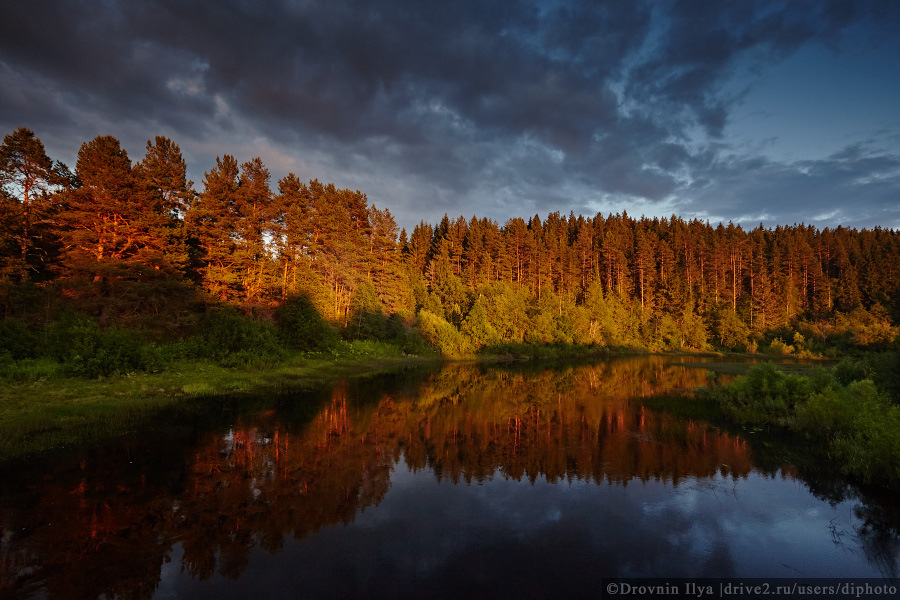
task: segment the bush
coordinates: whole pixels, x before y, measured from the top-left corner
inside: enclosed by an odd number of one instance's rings
[[[770,344],[769,349],[770,353],[778,355],[789,355],[795,351],[795,347],[791,345],[787,344],[779,337],[773,340]]]
[[[833,457],[841,464],[842,471],[859,478],[868,483],[877,482],[896,484],[900,482],[900,407],[893,405],[880,394],[871,380],[854,381],[845,388],[833,392],[826,397],[824,394],[813,396],[800,412],[806,420],[798,419],[798,427],[806,427],[817,434],[826,434]],[[810,415],[817,417],[816,421],[809,420]],[[812,427],[824,428],[818,430]]]
[[[473,351],[467,338],[450,323],[441,317],[424,309],[419,312],[419,328],[425,340],[439,351],[443,356],[460,356]]]
[[[38,338],[27,327],[24,322],[17,319],[10,318],[0,319],[0,354],[8,353],[9,357],[14,360],[37,357],[39,353],[38,348]]]
[[[871,379],[856,379],[867,371],[859,362],[846,361],[831,371],[815,368],[808,378],[781,373],[771,364],[755,366],[731,384],[707,393],[737,422],[759,425],[778,424],[804,434],[821,445],[830,460],[838,464],[844,473],[868,483],[895,486],[900,483],[900,406],[893,404]]]
[[[289,297],[277,311],[278,335],[283,344],[287,347],[304,350],[322,350],[334,345],[337,337],[333,329],[318,312],[313,303],[306,295]]]
[[[279,343],[275,327],[241,315],[231,308],[214,308],[206,313],[200,321],[199,334],[195,340],[198,355],[216,360],[225,367],[271,365],[283,358],[283,350]]]
[[[713,398],[731,418],[740,423],[749,423],[769,425],[785,425],[790,417],[798,399],[806,398],[813,389],[810,380],[805,377],[785,374],[770,363],[764,363],[750,368],[745,376],[738,379],[729,386],[714,389],[710,394]]]
[[[64,371],[69,374],[90,377],[91,378],[152,368],[158,364],[158,357],[152,348],[147,346],[140,332],[115,327],[102,331],[96,322],[85,315],[68,311],[62,315],[59,321],[50,324],[47,328],[48,349],[51,356],[64,365]]]

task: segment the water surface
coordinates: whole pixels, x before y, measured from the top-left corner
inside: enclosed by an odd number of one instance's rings
[[[435,371],[414,370],[255,401],[250,409],[160,422],[143,435],[5,466],[0,497],[0,591],[17,597],[96,598],[393,597],[596,596],[600,578],[616,576],[896,577],[898,563],[897,508],[891,501],[851,487],[828,470],[806,464],[799,442],[717,426],[672,408],[694,401],[689,392],[706,382],[706,372],[655,356],[560,367],[451,365]],[[660,394],[681,397],[661,405]]]

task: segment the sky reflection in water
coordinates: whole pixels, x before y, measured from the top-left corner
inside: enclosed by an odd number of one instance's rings
[[[853,515],[854,500],[831,506],[815,498],[802,484],[790,478],[768,477],[755,472],[735,482],[731,477],[691,478],[674,485],[662,481],[632,482],[626,485],[579,480],[553,483],[503,478],[502,472],[482,483],[440,483],[428,469],[413,473],[401,458],[392,476],[390,490],[378,506],[365,508],[350,525],[328,527],[299,541],[291,540],[274,556],[256,548],[241,580],[236,583],[219,576],[202,583],[180,571],[177,553],[165,570],[156,598],[239,597],[258,589],[264,598],[294,597],[298,590],[316,597],[415,595],[450,597],[466,594],[485,596],[589,594],[604,576],[706,576],[853,577],[882,575],[857,546],[852,534],[861,522]]]

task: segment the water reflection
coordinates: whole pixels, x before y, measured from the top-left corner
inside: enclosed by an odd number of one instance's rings
[[[86,451],[76,464],[43,465],[38,473],[24,465],[4,477],[0,546],[0,590],[24,596],[34,593],[51,598],[240,596],[253,595],[293,597],[299,588],[314,596],[407,595],[412,588],[431,596],[470,594],[485,596],[498,584],[506,597],[519,585],[523,594],[592,592],[601,575],[890,575],[898,562],[896,511],[888,504],[853,501],[842,484],[829,504],[811,495],[789,466],[770,462],[762,469],[747,440],[706,423],[652,411],[631,399],[690,390],[705,383],[705,372],[650,357],[550,370],[454,365],[439,371],[339,384],[328,390],[283,399],[263,413],[242,417],[227,427],[164,428],[149,438]],[[322,405],[312,418],[295,416],[297,406]]]

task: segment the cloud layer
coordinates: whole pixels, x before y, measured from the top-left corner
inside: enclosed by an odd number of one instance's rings
[[[461,213],[498,219],[535,213],[616,211],[756,222],[900,226],[900,124],[895,119],[879,136],[849,140],[823,155],[784,162],[745,148],[728,133],[739,107],[765,70],[813,43],[839,55],[862,38],[876,47],[897,29],[899,13],[887,3],[805,2],[485,2],[477,0],[425,4],[409,1],[316,3],[293,0],[193,2],[161,0],[150,2],[50,0],[4,7],[0,27],[0,125],[7,131],[23,125],[34,129],[57,159],[74,156],[80,143],[106,132],[120,138],[136,160],[152,135],[168,135],[183,147],[196,181],[220,153],[261,157],[278,177],[290,171],[366,191],[372,203],[390,208],[404,225]],[[874,81],[891,73],[873,72]]]

